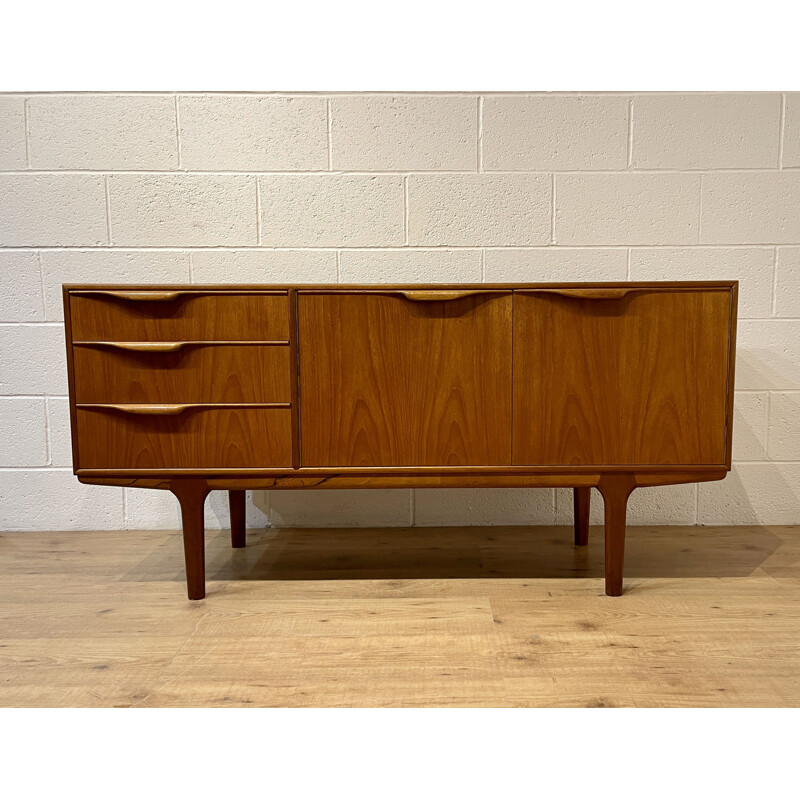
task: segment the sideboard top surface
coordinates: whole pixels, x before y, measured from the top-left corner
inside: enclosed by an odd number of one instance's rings
[[[539,289],[590,289],[594,288],[659,289],[671,290],[690,289],[730,289],[738,286],[739,281],[733,280],[718,281],[665,281],[587,282],[526,282],[504,283],[413,283],[391,284],[377,283],[353,284],[325,283],[254,284],[238,283],[208,284],[182,283],[178,284],[137,284],[133,283],[73,284],[68,283],[62,285],[65,292],[143,290],[176,291],[188,292],[195,291],[284,291],[295,290],[299,292],[314,291],[378,291],[433,290],[505,291]]]

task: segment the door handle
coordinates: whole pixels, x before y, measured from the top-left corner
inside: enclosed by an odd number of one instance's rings
[[[401,290],[397,292],[408,300],[415,302],[438,302],[458,300],[468,297],[487,294],[501,294],[504,292],[477,289],[477,290]]]
[[[631,293],[644,291],[643,289],[618,287],[615,288],[537,288],[514,290],[521,294],[552,294],[565,297],[578,299],[601,300],[613,300],[620,299]]]

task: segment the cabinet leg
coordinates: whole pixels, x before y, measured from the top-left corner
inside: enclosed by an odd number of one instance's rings
[[[204,535],[204,508],[205,500],[210,490],[205,481],[191,480],[174,480],[170,487],[181,505],[184,549],[188,592],[189,600],[197,600],[205,597],[205,558]]]
[[[588,545],[588,534],[590,511],[591,487],[576,487],[573,491],[574,519],[574,544],[577,546],[584,546]]]
[[[602,477],[598,487],[604,499],[605,523],[605,593],[609,596],[620,596],[622,592],[627,501],[635,486],[635,480],[630,475],[615,475]]]
[[[246,492],[243,490],[229,490],[229,502],[231,529],[231,546],[234,548],[244,548],[246,545]]]

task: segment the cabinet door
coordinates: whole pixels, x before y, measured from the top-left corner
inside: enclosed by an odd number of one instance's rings
[[[464,292],[431,291],[327,293],[303,293],[298,294],[300,389],[301,458],[302,466],[414,466],[507,465],[511,463],[511,344],[512,298],[510,293],[486,292],[464,296]]]
[[[726,460],[726,421],[732,308],[729,288],[687,290],[636,290],[620,296],[615,290],[600,291],[595,299],[551,293],[514,293],[514,465],[678,465],[723,464]]]

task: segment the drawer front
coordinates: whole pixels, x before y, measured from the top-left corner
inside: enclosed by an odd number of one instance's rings
[[[289,339],[289,310],[287,294],[221,293],[133,291],[129,292],[113,291],[81,292],[70,293],[70,312],[73,341],[209,341],[284,341]]]
[[[217,469],[291,467],[292,457],[291,413],[288,408],[190,408],[178,414],[168,416],[133,414],[106,409],[77,408],[78,457],[80,469]]]
[[[514,294],[514,465],[661,465],[666,466],[722,464],[726,461],[728,384],[732,317],[732,297],[729,289],[688,290],[600,290],[593,297],[529,291]]]
[[[168,348],[154,351],[149,344],[142,351],[121,346],[77,345],[72,349],[76,403],[270,403],[291,401],[290,350],[288,346],[252,345],[218,345],[190,344],[156,345]]]
[[[301,465],[307,467],[463,466],[509,465],[511,461],[511,296],[509,292],[410,291],[345,293],[302,293],[298,295],[301,443]]]

